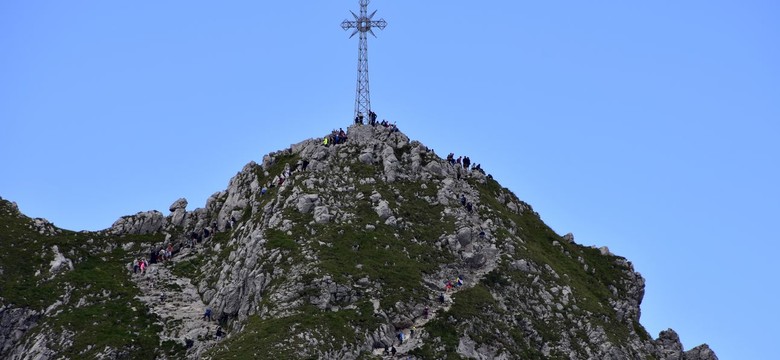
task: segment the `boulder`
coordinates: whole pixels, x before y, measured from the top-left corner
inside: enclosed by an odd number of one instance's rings
[[[460,229],[457,234],[457,238],[461,245],[465,246],[471,243],[472,241],[472,235],[473,233],[471,228],[466,227],[461,229]]]
[[[169,209],[171,212],[175,212],[175,211],[180,209],[185,211],[188,204],[188,201],[184,198],[180,198],[170,205]]]
[[[384,221],[393,216],[393,213],[389,206],[389,202],[385,200],[381,200],[375,209],[376,212],[382,221]]]
[[[181,198],[172,203],[169,209],[172,213],[170,216],[170,223],[175,226],[182,226],[184,221],[186,217],[186,208],[188,204],[187,200],[185,198]]]
[[[374,160],[374,157],[372,153],[370,152],[363,152],[358,156],[359,161],[365,164],[372,164]]]
[[[315,204],[319,199],[319,195],[315,194],[306,194],[299,197],[297,201],[296,206],[297,210],[302,213],[310,213]]]
[[[314,221],[319,224],[323,224],[327,223],[331,220],[332,216],[329,214],[329,210],[327,206],[316,206],[314,209]]]

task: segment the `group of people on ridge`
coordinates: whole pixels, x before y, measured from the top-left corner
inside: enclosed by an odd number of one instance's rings
[[[391,132],[399,131],[395,123],[390,123],[384,119],[380,122],[377,121],[377,114],[371,110],[369,110],[368,117],[368,125],[375,126],[379,125],[385,128],[389,128]],[[364,116],[362,113],[358,113],[358,114],[355,118],[355,124],[364,125]]]
[[[328,146],[331,144],[339,144],[343,143],[347,141],[348,137],[344,130],[340,127],[339,131],[333,130],[331,134],[323,138],[323,145]]]

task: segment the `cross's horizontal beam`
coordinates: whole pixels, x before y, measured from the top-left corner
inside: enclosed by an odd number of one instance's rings
[[[351,21],[345,20],[341,23],[341,27],[345,30],[352,28],[359,28],[357,29],[366,28],[371,28],[375,27],[383,30],[387,26],[387,22],[383,19],[373,21]]]

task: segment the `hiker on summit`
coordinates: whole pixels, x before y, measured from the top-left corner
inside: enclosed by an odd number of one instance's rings
[[[364,117],[362,113],[360,113],[356,116],[355,120],[355,124],[358,124],[363,125],[363,121]]]
[[[471,162],[470,158],[466,156],[463,160],[463,165],[464,169],[469,170],[469,166]]]
[[[377,114],[371,110],[369,110],[369,124],[373,126],[377,125],[376,124]]]

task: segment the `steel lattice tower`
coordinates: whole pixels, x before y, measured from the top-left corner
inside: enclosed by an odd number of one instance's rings
[[[340,25],[345,31],[352,28],[355,29],[349,38],[359,34],[358,72],[357,80],[355,106],[355,117],[362,113],[367,116],[371,109],[369,85],[367,33],[371,33],[375,38],[376,36],[372,29],[375,27],[382,30],[386,27],[387,23],[384,19],[374,21],[372,19],[376,11],[368,15],[367,6],[371,0],[360,0],[360,16],[351,11],[355,21],[344,20]]]

